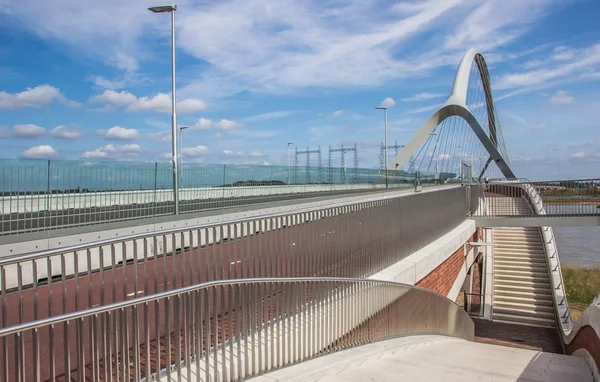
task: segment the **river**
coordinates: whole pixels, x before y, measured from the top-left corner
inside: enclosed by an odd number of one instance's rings
[[[559,251],[561,262],[565,264],[584,266],[591,266],[600,267],[600,227],[596,226],[590,227],[553,227],[554,232]],[[572,209],[564,205],[562,206],[545,206],[548,213],[558,212],[556,213],[576,213],[580,211],[580,206],[572,206]]]

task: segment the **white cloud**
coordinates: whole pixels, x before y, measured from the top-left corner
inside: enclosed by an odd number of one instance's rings
[[[138,130],[134,129],[129,129],[118,126],[114,126],[107,130],[105,134],[105,139],[116,140],[130,140],[137,139],[140,134]]]
[[[386,97],[382,102],[382,106],[389,107],[395,106],[396,103],[395,100],[389,97]]]
[[[252,151],[254,152],[250,152],[249,157],[255,158],[259,158],[264,156],[264,154],[258,151]]]
[[[553,58],[560,61],[569,60],[573,59],[575,57],[575,53],[570,47],[564,46],[559,46],[554,49],[554,53]]]
[[[216,129],[219,130],[232,130],[238,127],[242,126],[242,124],[234,121],[225,119],[221,119],[220,121],[215,124]]]
[[[287,117],[295,114],[303,112],[299,110],[288,110],[286,111],[278,111],[265,113],[253,116],[242,118],[238,120],[245,123],[262,121]]]
[[[46,84],[44,85],[40,85],[33,88],[29,88],[19,93],[11,94],[4,91],[0,91],[0,110],[14,110],[28,107],[37,108],[45,106],[56,100],[68,106],[78,106],[77,102],[67,100],[58,88]]]
[[[124,81],[115,81],[107,79],[101,76],[95,76],[91,78],[91,80],[94,84],[100,87],[108,89],[116,89],[123,88],[124,86]]]
[[[50,135],[51,135],[57,138],[64,139],[77,139],[82,137],[84,135],[79,130],[75,128],[71,128],[63,125],[59,125],[50,131]]]
[[[229,156],[236,156],[241,157],[245,155],[246,154],[242,151],[237,151],[237,152],[233,150],[223,150],[223,154]]]
[[[418,108],[412,109],[407,113],[411,114],[416,114],[420,113],[434,110],[439,108],[440,106],[440,104],[433,104],[435,105],[431,105]]]
[[[90,98],[90,102],[97,103],[103,103],[112,106],[119,107],[123,107],[131,105],[137,101],[137,97],[130,93],[126,91],[122,91],[118,92],[114,90],[106,89],[102,94],[96,95]]]
[[[32,138],[39,137],[45,135],[46,131],[45,129],[41,127],[34,124],[22,124],[20,125],[15,125],[12,130],[12,135],[16,137],[23,138]]]
[[[573,97],[569,95],[567,91],[559,90],[550,98],[550,102],[556,104],[567,104],[572,103],[574,99]]]
[[[532,130],[544,130],[548,128],[548,125],[546,124],[538,124],[536,125],[531,127]]]
[[[493,84],[493,88],[498,89],[505,89],[522,87],[541,86],[546,86],[552,80],[569,80],[576,79],[578,75],[583,75],[592,71],[600,65],[600,43],[587,48],[581,49],[575,52],[572,59],[567,59],[565,55],[564,59],[549,63],[547,67],[543,67],[533,70],[517,73],[504,74]]]
[[[342,110],[337,110],[332,113],[332,117],[338,117],[343,115],[344,113],[344,111]]]
[[[136,157],[141,151],[141,147],[137,144],[128,144],[121,146],[114,146],[113,144],[109,144],[93,151],[87,151],[82,154],[82,158],[87,159],[96,159],[94,160],[103,159],[130,159]]]
[[[405,102],[417,102],[432,99],[443,97],[446,94],[440,93],[435,93],[423,92],[407,98],[402,98],[401,100]]]
[[[185,147],[181,150],[185,156],[197,157],[198,156],[204,155],[209,153],[208,147],[203,145],[199,145],[195,147]]]
[[[163,142],[171,142],[172,140],[171,134],[157,133],[151,133],[149,134],[148,135],[148,139],[152,141]]]
[[[59,153],[55,149],[48,145],[42,145],[36,146],[31,148],[24,151],[20,154],[21,158],[28,159],[56,159],[60,157]]]
[[[133,94],[123,90],[119,92],[108,89],[101,94],[91,97],[89,101],[93,103],[104,103],[108,107],[126,107],[128,111],[150,111],[164,113],[171,113],[171,99],[170,95],[163,93],[159,93],[152,97],[142,97],[138,98]],[[190,113],[205,110],[208,106],[202,101],[197,99],[187,98],[177,102],[177,113]]]
[[[573,158],[577,159],[578,158],[582,158],[586,157],[585,153],[583,152],[576,152],[578,153],[571,154],[570,157]]]
[[[206,130],[210,129],[212,125],[212,121],[208,119],[204,118],[199,118],[197,122],[191,127],[191,129],[196,130]]]
[[[178,47],[190,56],[209,64],[206,70],[182,89],[182,93],[194,96],[200,94],[230,95],[243,91],[282,92],[314,86],[352,88],[359,86],[379,86],[392,79],[423,75],[440,66],[455,65],[458,54],[469,46],[477,46],[486,51],[491,51],[523,34],[546,13],[557,8],[558,1],[486,0],[427,0],[386,5],[379,2],[349,1],[335,2],[284,0],[273,2],[254,0],[226,0],[218,2],[199,2],[185,1],[185,11],[178,15]],[[164,15],[156,15],[144,10],[138,2],[59,0],[59,4],[34,0],[20,0],[10,10],[19,27],[48,40],[58,40],[84,55],[110,64],[124,71],[136,71],[139,65],[138,60],[150,60],[169,53],[168,38],[170,29]],[[158,39],[166,44],[155,44]]]

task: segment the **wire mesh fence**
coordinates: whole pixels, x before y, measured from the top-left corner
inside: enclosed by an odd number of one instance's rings
[[[6,235],[155,217],[174,214],[173,175],[171,163],[101,162],[0,160],[0,235]],[[284,166],[220,165],[186,164],[180,172],[179,207],[182,214],[208,210],[222,209],[249,204],[299,198],[314,195],[385,189],[385,174],[379,170],[334,168],[322,169],[315,167],[290,168]],[[436,179],[430,174],[388,170],[388,183],[390,188],[411,187],[418,181],[423,184],[434,184]]]

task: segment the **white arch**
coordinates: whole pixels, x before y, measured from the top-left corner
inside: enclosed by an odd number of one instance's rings
[[[452,92],[444,104],[426,121],[412,138],[391,162],[388,169],[392,170],[402,167],[419,148],[424,144],[430,135],[444,120],[452,116],[459,116],[467,122],[490,155],[490,159],[494,160],[506,178],[516,178],[511,168],[498,150],[497,142],[494,106],[487,67],[482,55],[474,49],[469,49],[462,58],[455,76]],[[466,104],[468,87],[472,64],[475,60],[482,78],[484,91],[486,95],[486,104],[491,136],[488,136]]]

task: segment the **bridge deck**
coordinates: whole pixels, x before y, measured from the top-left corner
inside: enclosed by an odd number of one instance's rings
[[[258,382],[287,381],[314,381],[325,382],[360,381],[389,381],[408,380],[431,381],[517,381],[521,380],[534,381],[592,381],[593,377],[586,362],[583,358],[525,349],[518,349],[439,336],[411,336],[370,344],[333,354],[270,373],[254,379]]]

